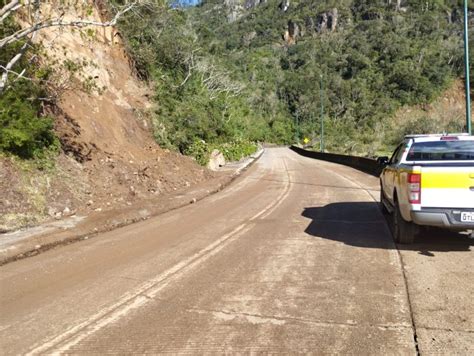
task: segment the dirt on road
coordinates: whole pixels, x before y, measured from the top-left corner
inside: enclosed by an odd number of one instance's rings
[[[50,249],[95,237],[105,232],[151,218],[164,213],[199,201],[215,193],[220,191],[233,182],[238,176],[259,159],[265,150],[261,149],[253,155],[238,162],[229,163],[225,166],[220,168],[218,172],[214,172],[212,177],[206,180],[175,191],[161,193],[157,196],[151,194],[129,202],[125,206],[109,205],[105,210],[85,211],[60,219],[56,219],[30,228],[22,229],[0,235],[0,266],[24,258],[34,256]]]
[[[2,266],[0,280],[0,337],[4,354],[41,353],[220,353],[413,354],[446,354],[469,355],[474,352],[474,305],[471,301],[474,290],[473,241],[460,234],[428,232],[415,244],[402,249],[394,244],[385,219],[378,209],[378,180],[349,168],[301,157],[286,148],[268,149],[249,171],[221,192],[188,206],[142,222],[102,234],[94,238]]]

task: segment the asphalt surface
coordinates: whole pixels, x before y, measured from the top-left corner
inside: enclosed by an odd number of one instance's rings
[[[424,232],[415,245],[398,247],[393,243],[386,220],[377,208],[378,179],[349,168],[302,157],[286,148],[268,149],[261,159],[233,184],[221,192],[196,203],[151,219],[45,252],[37,256],[10,263],[0,268],[0,350],[3,355],[67,353],[71,354],[192,353],[234,353],[249,352],[282,353],[405,354],[474,354],[474,242],[463,235],[437,231]]]

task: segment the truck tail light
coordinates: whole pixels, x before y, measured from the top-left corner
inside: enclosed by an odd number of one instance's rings
[[[407,178],[408,182],[408,199],[410,204],[421,204],[421,174],[417,173],[409,173]]]

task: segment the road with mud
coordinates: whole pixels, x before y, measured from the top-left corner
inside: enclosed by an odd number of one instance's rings
[[[83,354],[98,353],[219,353],[226,352],[379,354],[474,354],[474,242],[463,235],[437,231],[427,232],[412,246],[396,246],[392,241],[387,222],[377,208],[378,180],[353,169],[302,157],[286,148],[268,149],[260,160],[225,190],[196,203],[151,219],[1,266],[0,284],[0,346],[2,355],[64,353]]]

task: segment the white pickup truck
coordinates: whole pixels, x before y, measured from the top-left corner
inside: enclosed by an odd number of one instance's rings
[[[450,135],[420,135],[406,136],[402,143],[395,150],[391,158],[385,157],[378,158],[378,162],[385,167],[380,177],[381,191],[381,207],[384,211],[393,214],[393,234],[396,242],[408,244],[413,242],[419,226],[435,226],[459,231],[474,230],[474,136],[463,134],[452,134]]]

